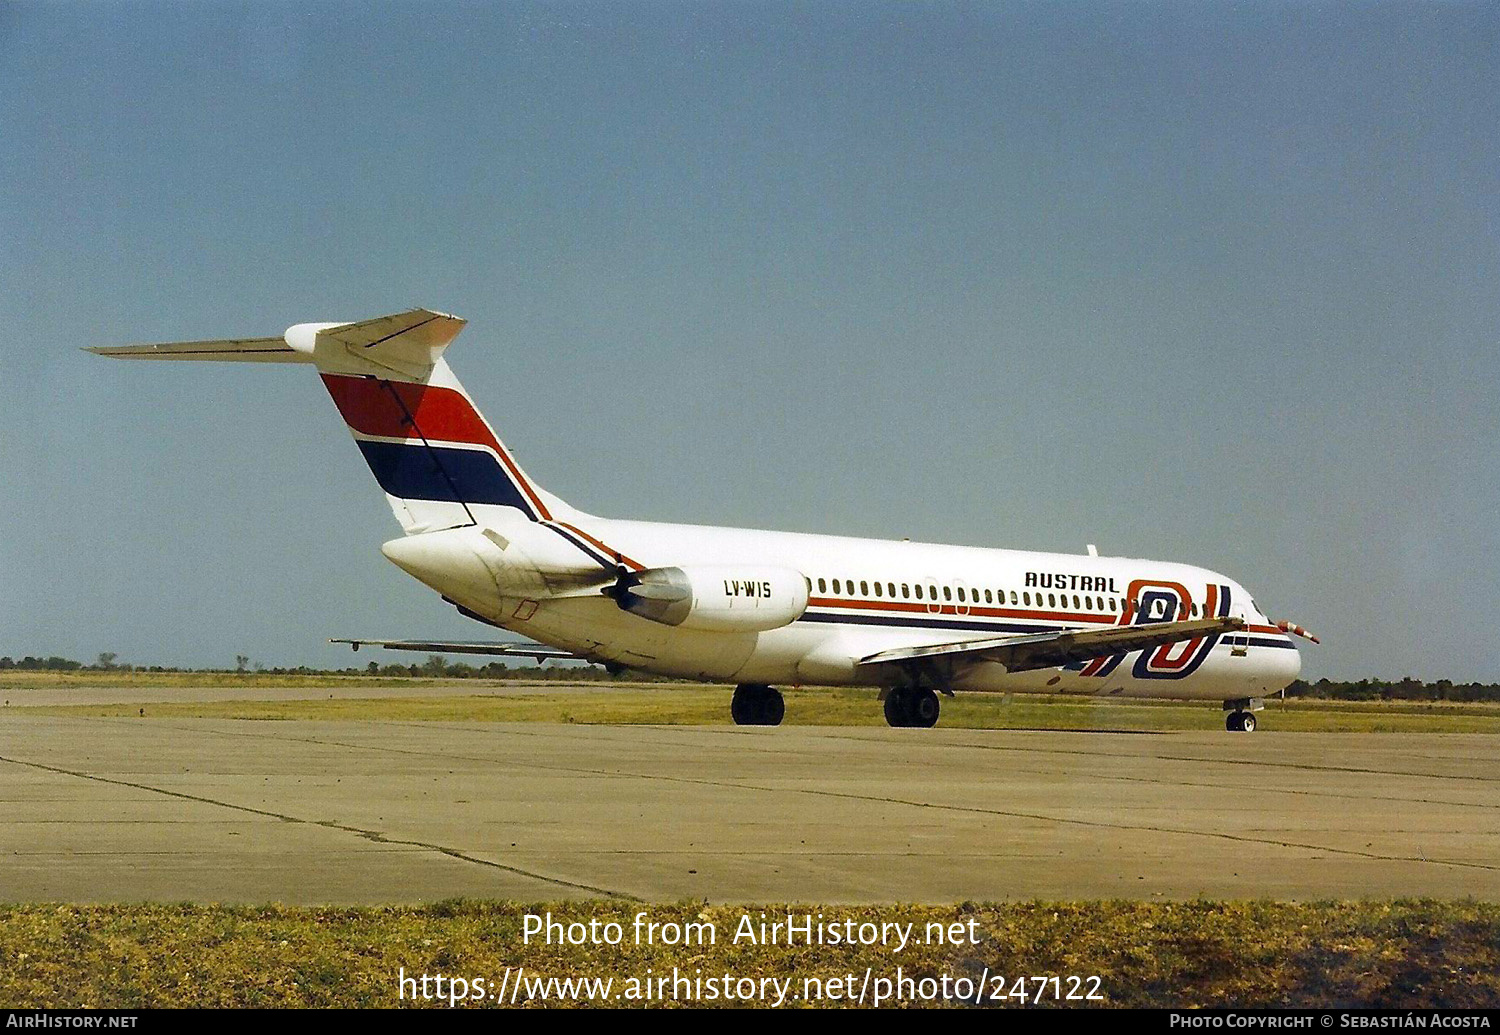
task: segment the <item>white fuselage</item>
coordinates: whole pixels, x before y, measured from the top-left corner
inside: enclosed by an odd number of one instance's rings
[[[954,673],[948,689],[978,691],[1006,691],[1226,700],[1260,697],[1277,692],[1297,677],[1301,662],[1294,644],[1261,613],[1239,583],[1213,571],[1177,563],[595,518],[578,515],[578,526],[593,540],[643,566],[790,568],[804,573],[809,588],[806,612],[786,626],[759,632],[710,632],[663,625],[624,611],[596,590],[554,595],[545,590],[505,593],[473,580],[446,580],[441,569],[415,570],[392,554],[391,558],[451,599],[495,624],[547,644],[647,672],[730,683],[873,685],[872,673],[857,667],[859,659],[897,647],[1068,629],[1091,629],[1177,617],[1236,615],[1248,623],[1244,632],[1063,668],[1010,673],[994,662],[977,662]]]

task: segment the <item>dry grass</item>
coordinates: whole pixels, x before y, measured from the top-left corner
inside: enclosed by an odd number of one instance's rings
[[[616,686],[494,683],[473,687],[485,694],[365,698],[346,696],[299,700],[169,701],[144,704],[147,718],[317,719],[322,720],[372,719],[401,721],[537,722],[714,725],[728,723],[729,687],[670,684]],[[1026,729],[1222,730],[1223,714],[1217,703],[1165,702],[967,694],[943,702],[941,725],[948,728]],[[1337,702],[1305,699],[1271,703],[1259,716],[1263,729],[1288,732],[1500,733],[1500,705],[1411,702]],[[808,688],[786,692],[788,725],[881,726],[885,723],[874,690]],[[26,707],[24,689],[12,695],[9,713],[138,718],[143,708],[136,703]]]
[[[497,981],[508,966],[539,976],[628,976],[679,970],[752,976],[828,977],[873,968],[876,974],[981,976],[1099,974],[1108,1006],[1297,1006],[1500,1007],[1500,905],[1469,902],[1365,901],[1330,903],[1104,902],[939,906],[789,907],[833,919],[916,922],[976,920],[982,939],[977,947],[917,945],[900,954],[881,947],[795,947],[728,944],[741,913],[783,915],[787,906],[626,905],[614,902],[535,904],[456,902],[416,908],[342,909],[165,905],[88,907],[47,905],[0,908],[0,1002],[12,1007],[285,1006],[397,1006],[397,969]],[[521,936],[523,914],[550,910],[560,920],[616,919],[625,926],[641,908],[657,921],[711,920],[720,934],[714,947],[633,946],[613,947],[524,945]]]

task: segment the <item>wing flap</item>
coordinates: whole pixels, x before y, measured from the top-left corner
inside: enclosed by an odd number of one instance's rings
[[[1010,673],[1060,666],[1239,630],[1245,628],[1245,621],[1237,617],[1218,618],[1113,627],[1093,630],[1072,630],[961,641],[886,650],[861,659],[859,666],[890,665],[915,665],[938,659],[997,662]]]

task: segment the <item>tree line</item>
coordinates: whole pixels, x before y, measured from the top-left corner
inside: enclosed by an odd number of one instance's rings
[[[1426,682],[1410,677],[1397,680],[1362,679],[1356,682],[1321,679],[1314,683],[1296,680],[1286,690],[1287,697],[1301,697],[1360,701],[1387,700],[1445,701],[1462,703],[1485,702],[1500,702],[1500,685],[1489,683],[1455,683],[1449,680]]]
[[[473,679],[501,680],[506,679],[604,681],[622,677],[591,665],[562,664],[510,666],[502,662],[491,662],[477,666],[462,662],[451,662],[441,655],[429,655],[425,661],[410,664],[369,662],[365,665],[342,668],[287,667],[253,664],[245,655],[236,655],[234,668],[193,668],[173,666],[127,664],[116,661],[117,654],[101,654],[92,665],[59,656],[14,658],[9,656],[0,657],[0,672],[17,671],[147,673],[166,673],[220,675],[325,676]],[[652,678],[632,673],[632,682]]]

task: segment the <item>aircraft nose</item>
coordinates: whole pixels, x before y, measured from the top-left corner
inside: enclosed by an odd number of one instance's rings
[[[1270,661],[1273,666],[1273,677],[1276,683],[1275,689],[1279,690],[1299,678],[1302,667],[1301,651],[1293,643],[1290,649],[1282,649],[1263,651],[1263,653],[1276,656]]]

